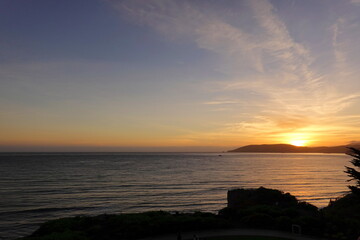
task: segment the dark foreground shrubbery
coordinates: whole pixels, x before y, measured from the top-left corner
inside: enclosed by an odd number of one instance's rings
[[[291,195],[283,193],[277,190],[262,188],[256,189],[238,189],[228,192],[228,206],[218,213],[233,223],[237,223],[240,227],[271,229],[285,231],[291,231],[292,225],[297,225],[301,226],[302,233],[304,234],[335,239],[357,239],[360,235],[360,196],[353,194],[349,194],[337,200],[330,203],[328,207],[319,210],[314,206],[305,202],[301,202]]]
[[[23,240],[90,240],[135,239],[150,236],[170,233],[174,235],[179,232],[220,228],[236,227],[270,229],[285,231],[291,231],[292,225],[300,225],[303,234],[342,240],[348,239],[353,240],[360,236],[360,198],[352,194],[346,196],[333,202],[326,208],[319,210],[313,205],[298,201],[295,197],[272,189],[260,188],[258,189],[247,189],[235,190],[235,198],[229,190],[228,199],[228,206],[220,211],[218,215],[207,213],[181,213],[173,214],[161,211],[155,212],[148,212],[135,214],[103,215],[91,217],[86,216],[60,219],[51,221],[45,223],[29,237],[23,238]]]
[[[200,213],[200,212],[189,214],[182,213],[176,214],[172,214],[167,212],[160,211],[156,212],[149,212],[133,214],[107,215],[101,215],[92,217],[86,216],[82,216],[70,218],[64,218],[44,223],[41,227],[30,236],[22,239],[31,240],[87,240],[134,239],[147,236],[170,233],[175,233],[185,231],[231,227],[231,224],[227,220],[219,218],[217,215],[209,213]]]
[[[321,235],[323,222],[320,213],[316,207],[305,202],[300,202],[293,196],[288,193],[284,193],[278,190],[264,188],[261,187],[257,189],[236,189],[228,192],[228,206],[220,211],[219,214],[232,222],[236,222],[239,226],[250,228],[258,228],[279,230],[286,231],[291,231],[293,224],[300,225],[303,233],[311,235]]]
[[[330,202],[329,206],[321,210],[324,218],[325,224],[324,235],[327,237],[339,239],[357,239],[360,235],[360,196],[353,194],[349,194],[331,203]]]

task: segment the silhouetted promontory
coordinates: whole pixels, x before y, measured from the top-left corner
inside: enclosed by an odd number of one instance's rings
[[[250,145],[244,146],[227,152],[243,152],[266,153],[346,153],[349,151],[349,147],[360,147],[359,145],[354,146],[354,145],[333,146],[331,147],[314,147],[296,146],[288,144],[264,144],[260,145]]]

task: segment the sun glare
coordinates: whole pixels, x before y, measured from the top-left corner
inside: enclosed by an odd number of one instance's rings
[[[306,146],[307,140],[301,140],[297,139],[296,140],[292,140],[291,139],[290,144],[297,146]]]

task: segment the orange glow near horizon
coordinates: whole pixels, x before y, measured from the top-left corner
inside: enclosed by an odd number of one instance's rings
[[[295,139],[293,140],[291,140],[290,143],[291,144],[295,146],[306,146],[307,144],[307,140]]]
[[[290,144],[296,146],[308,146],[316,140],[314,139],[318,139],[319,137],[313,134],[305,132],[299,132],[297,133],[289,133],[284,136],[282,136],[283,141],[282,142]]]
[[[273,128],[273,126],[265,126],[263,130],[264,134],[253,129],[242,129],[241,133],[236,132],[235,130],[226,128],[216,132],[215,130],[209,131],[189,132],[173,131],[161,126],[153,127],[151,131],[143,126],[139,129],[130,128],[122,131],[122,128],[111,125],[108,127],[99,127],[94,125],[75,127],[67,129],[58,124],[53,126],[53,131],[43,131],[52,128],[50,125],[43,129],[39,127],[37,134],[29,128],[9,128],[3,131],[0,140],[0,151],[12,151],[18,149],[52,149],[68,149],[72,151],[75,149],[88,150],[99,149],[102,151],[117,149],[129,149],[129,151],[136,151],[136,149],[146,149],[150,148],[163,149],[177,151],[190,151],[194,150],[203,151],[212,151],[216,149],[220,151],[225,151],[252,144],[289,144],[297,146],[328,146],[345,145],[357,137],[350,136],[348,139],[335,137],[325,132],[331,133],[332,129],[327,128],[320,126],[315,126],[311,128],[304,128],[298,131],[280,132],[266,132],[268,128]],[[88,132],[88,128],[93,130]]]

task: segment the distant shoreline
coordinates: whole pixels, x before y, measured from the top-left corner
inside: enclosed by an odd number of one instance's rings
[[[261,145],[249,145],[241,147],[236,149],[230,150],[227,152],[236,152],[259,153],[341,153],[345,154],[349,152],[349,147],[359,148],[360,146],[356,145],[345,145],[341,146],[323,147],[314,147],[296,146],[288,144],[263,144]]]

